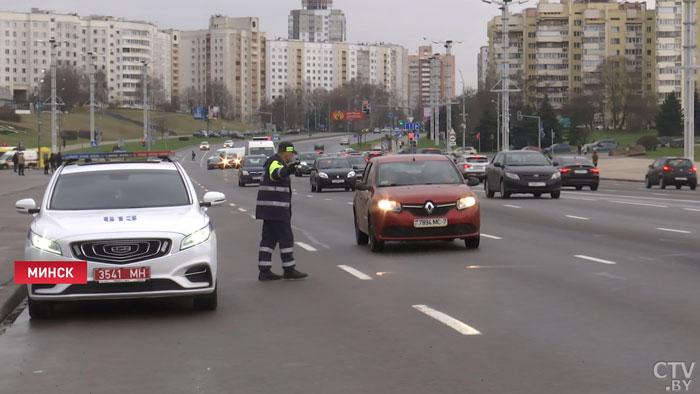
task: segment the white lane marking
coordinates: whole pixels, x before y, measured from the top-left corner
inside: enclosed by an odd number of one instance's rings
[[[589,218],[577,216],[571,215],[565,215],[565,217],[573,219],[582,220],[590,220]]]
[[[348,205],[354,205],[353,202],[347,202]]]
[[[332,201],[332,199],[330,198],[325,198],[325,201]]]
[[[676,202],[674,203],[682,202],[686,202],[691,203],[700,204],[700,200],[693,200],[673,199],[653,197],[649,197],[626,195],[618,195],[595,192],[596,197],[622,198],[626,198],[648,200],[656,200],[664,202]],[[573,195],[580,194],[580,192],[576,192],[562,191],[562,195],[564,193]]]
[[[689,231],[681,230],[666,228],[656,228],[657,230],[670,232],[686,234],[691,234],[691,232]]]
[[[251,214],[250,217],[255,220],[256,220],[256,216],[253,214]]]
[[[361,280],[372,280],[373,278],[359,271],[352,267],[345,265],[338,265],[338,269],[339,268],[347,272],[352,275]]]
[[[662,205],[653,204],[639,203],[631,202],[619,201],[611,200],[607,202],[621,204],[623,204],[641,206],[653,207],[664,208],[668,208],[668,206]]]
[[[595,199],[591,198],[587,198],[575,197],[565,196],[565,199],[581,200],[584,201],[598,201]]]
[[[228,204],[232,207],[235,207],[235,204],[233,203]]]
[[[210,190],[205,188],[205,192],[210,192],[208,191]]]
[[[613,265],[617,264],[616,262],[600,259],[593,257],[582,255],[575,255],[574,257],[582,259],[600,263],[604,264]]]
[[[481,335],[481,332],[466,324],[448,315],[424,305],[412,305],[412,307],[425,314],[431,317],[452,328],[460,333],[464,335]]]
[[[686,208],[683,209],[687,211],[700,212],[700,209]]]
[[[513,205],[506,204],[502,205],[505,207],[507,207],[519,209],[522,207]]]
[[[312,251],[317,251],[317,249],[303,242],[296,242],[297,245],[308,251],[314,252]]]
[[[247,210],[243,208],[239,208],[237,209],[241,212],[247,212]]]
[[[314,196],[310,194],[308,194],[308,195],[306,196],[310,198]]]
[[[622,280],[626,280],[626,278],[621,276],[614,275],[606,272],[600,272],[592,274],[595,275],[612,279]]]
[[[487,234],[481,233],[481,236],[487,238],[497,240],[502,240],[502,238],[500,237]]]

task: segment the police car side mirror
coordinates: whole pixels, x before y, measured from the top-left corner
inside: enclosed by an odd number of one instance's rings
[[[37,214],[40,210],[36,208],[36,203],[34,199],[28,198],[29,199],[24,199],[17,201],[15,205],[16,207],[16,211],[23,214]]]
[[[218,192],[208,192],[204,195],[202,203],[200,201],[200,207],[208,207],[222,204],[226,201],[225,194]]]

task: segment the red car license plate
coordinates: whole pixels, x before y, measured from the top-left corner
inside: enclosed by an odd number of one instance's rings
[[[94,280],[100,283],[129,282],[143,282],[150,278],[150,267],[132,267],[128,268],[114,268],[94,269]]]

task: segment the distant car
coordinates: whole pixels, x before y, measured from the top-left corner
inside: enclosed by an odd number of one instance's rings
[[[335,157],[331,158],[321,157],[316,159],[310,175],[310,179],[311,191],[321,193],[323,189],[336,188],[343,188],[347,191],[354,190],[355,181],[356,174],[348,159],[344,157]]]
[[[217,156],[212,156],[207,159],[207,169],[210,170],[217,168],[222,168],[222,162],[221,157]]]
[[[320,153],[323,153],[325,149],[325,146],[322,144],[314,144],[314,146],[313,150]]]
[[[484,180],[486,174],[486,170],[488,166],[488,159],[486,156],[478,155],[465,155],[460,157],[456,163],[462,174],[465,179],[468,179],[470,177],[474,177],[482,181]]]
[[[243,157],[241,164],[239,167],[238,179],[238,186],[243,187],[250,183],[259,183],[262,178],[264,170],[264,165],[268,158],[266,155],[252,155]]]
[[[373,134],[380,134],[382,132],[380,128],[376,127],[373,130]]]
[[[349,153],[347,154],[354,153],[360,153],[355,150],[356,149],[350,148],[345,148],[340,150],[340,153]]]
[[[544,149],[534,146],[526,146],[521,149],[521,150],[528,151],[542,152],[543,150]]]
[[[286,131],[283,133],[286,135],[296,135],[300,134],[300,131],[297,129],[290,129]]]
[[[234,139],[244,139],[245,137],[243,134],[238,131],[233,131],[230,133],[230,137]]]
[[[380,150],[371,150],[373,151],[368,151],[364,153],[365,160],[368,162],[372,159],[376,157],[384,156],[385,154],[385,152]]]
[[[585,144],[582,148],[582,153],[585,154],[591,153],[595,150],[596,151],[601,151],[614,149],[616,146],[615,139],[604,139],[602,140],[598,140],[588,144]]]
[[[356,174],[356,177],[363,175],[365,169],[367,164],[367,162],[364,157],[360,154],[348,154],[346,157],[349,161],[352,167]]]
[[[205,138],[209,135],[208,134],[207,132],[203,130],[199,130],[194,133],[193,134],[194,137],[201,138]]]
[[[295,174],[296,177],[301,177],[301,176],[310,174],[313,166],[316,159],[322,155],[317,152],[302,152],[297,156],[300,161],[300,165],[296,167]]]
[[[442,150],[437,148],[418,148],[416,151],[417,154],[436,154],[440,155],[442,154]]]
[[[232,140],[228,140],[224,142],[223,147],[224,148],[233,148],[234,146],[234,142]]]
[[[221,138],[221,136],[219,132],[217,132],[213,131],[215,132],[210,132],[209,135],[210,137],[215,138]]]
[[[591,191],[596,191],[599,186],[599,171],[588,157],[575,155],[559,155],[553,157],[553,163],[559,170],[561,174],[561,178],[562,186],[574,186],[576,190],[580,190],[585,186],[590,187]]]
[[[677,138],[665,136],[661,137],[657,138],[660,147],[673,148],[679,148],[684,146],[684,142],[683,138]]]
[[[383,133],[391,133],[392,131],[392,129],[387,127],[384,128],[380,131]]]
[[[467,146],[469,147],[459,147],[453,150],[454,153],[458,155],[474,155],[478,154],[478,151],[473,147]]]
[[[246,130],[246,132],[245,130],[243,134],[244,136],[245,137],[249,137],[255,135],[255,132],[252,130]]]
[[[350,144],[350,140],[349,137],[341,137],[340,140],[339,144],[342,145],[348,145]]]
[[[381,252],[387,241],[451,240],[462,239],[468,249],[478,248],[480,241],[480,209],[478,200],[469,186],[479,184],[472,178],[467,184],[453,162],[442,155],[396,155],[389,157],[380,157],[368,163],[363,177],[356,185],[356,190],[353,202],[353,213],[356,241],[359,246],[369,244],[372,252]]]
[[[202,150],[210,150],[210,146],[208,142],[204,141],[200,143],[199,149]]]
[[[551,161],[541,153],[528,151],[505,151],[497,154],[487,168],[484,186],[487,198],[493,198],[495,193],[499,191],[501,198],[508,199],[512,194],[523,193],[531,193],[538,199],[543,193],[549,193],[554,200],[560,197],[561,189],[561,174],[558,169],[553,166]]]
[[[650,188],[654,185],[659,185],[662,190],[669,186],[675,186],[677,190],[684,186],[689,186],[691,190],[695,190],[697,186],[697,169],[689,159],[678,157],[664,157],[656,160],[649,166],[648,171],[645,177],[645,182],[646,188]]]
[[[571,147],[569,144],[565,143],[559,143],[551,145],[543,150],[543,153],[548,154],[567,153],[571,152]]]

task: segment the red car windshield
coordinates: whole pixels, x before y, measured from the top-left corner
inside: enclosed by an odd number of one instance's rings
[[[393,162],[381,164],[378,169],[378,187],[418,185],[449,184],[459,184],[464,183],[462,175],[456,170],[450,161],[409,161],[405,162]]]

